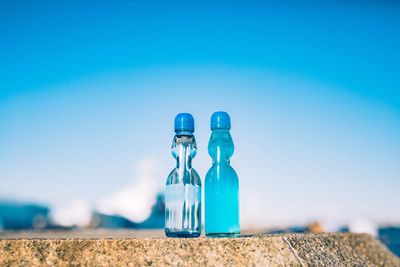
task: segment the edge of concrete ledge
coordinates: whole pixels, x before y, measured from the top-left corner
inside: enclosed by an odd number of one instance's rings
[[[297,234],[263,235],[246,236],[238,238],[223,238],[217,239],[204,237],[193,239],[166,238],[154,233],[135,231],[99,231],[95,232],[79,231],[70,232],[29,232],[0,234],[0,265],[4,266],[19,265],[92,265],[107,266],[111,265],[146,266],[172,265],[177,266],[245,266],[249,265],[266,266],[306,266],[310,265],[325,266],[400,266],[400,259],[392,253],[381,243],[370,235],[364,234],[341,233],[323,234]]]

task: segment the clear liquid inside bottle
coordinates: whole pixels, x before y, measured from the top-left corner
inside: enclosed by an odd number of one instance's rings
[[[194,137],[191,133],[177,134],[174,138],[172,146],[172,154],[176,159],[176,166],[169,175],[166,182],[165,201],[166,208],[165,213],[165,232],[168,237],[198,237],[201,233],[201,181],[199,176],[196,171],[192,168],[192,159],[196,153],[196,142]]]
[[[208,151],[213,160],[213,164],[206,176],[205,181],[205,232],[207,236],[216,237],[234,237],[240,235],[239,214],[239,182],[237,174],[230,165],[230,158],[233,154],[234,150],[234,145],[229,130],[225,129],[217,129],[212,131],[208,147]]]

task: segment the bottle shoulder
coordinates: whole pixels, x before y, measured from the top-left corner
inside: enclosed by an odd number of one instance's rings
[[[191,170],[192,174],[191,172],[193,178],[196,185],[201,185],[201,180],[199,175],[195,169],[193,167]]]
[[[217,179],[231,179],[237,181],[238,181],[238,176],[235,170],[229,165],[222,165],[214,164],[208,171],[205,178],[206,181],[212,179],[210,180]]]
[[[170,173],[167,178],[166,185],[182,183],[187,184],[192,184],[201,186],[201,180],[199,175],[194,168],[189,169],[191,170],[186,170],[182,172],[180,172],[178,168],[174,168]]]

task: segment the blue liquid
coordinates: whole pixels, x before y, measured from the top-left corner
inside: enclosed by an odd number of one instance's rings
[[[239,182],[237,174],[230,165],[229,158],[233,155],[234,147],[232,139],[229,130],[223,129],[212,130],[212,134],[208,146],[209,153],[213,159],[213,165],[208,172],[205,179],[205,231],[207,236],[214,237],[229,237],[240,235],[239,214]]]

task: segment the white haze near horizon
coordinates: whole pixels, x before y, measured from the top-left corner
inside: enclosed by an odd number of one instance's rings
[[[173,135],[173,119],[178,112],[190,112],[195,116],[198,152],[193,165],[203,179],[212,161],[206,152],[209,133],[209,116],[216,110],[228,110],[232,119],[232,132],[236,149],[231,161],[240,178],[240,192],[241,223],[243,228],[301,224],[316,220],[340,224],[360,218],[377,223],[400,222],[399,202],[400,168],[398,161],[400,149],[400,121],[397,110],[373,98],[304,78],[257,70],[241,70],[219,67],[182,69],[178,68],[157,69],[93,78],[88,80],[14,96],[3,103],[5,130],[2,134],[4,153],[0,162],[2,173],[0,195],[16,199],[44,202],[54,208],[53,217],[58,223],[84,225],[88,220],[87,214],[94,208],[107,214],[119,214],[136,221],[142,221],[148,216],[157,192],[163,190],[166,178],[175,163],[169,151]]]

